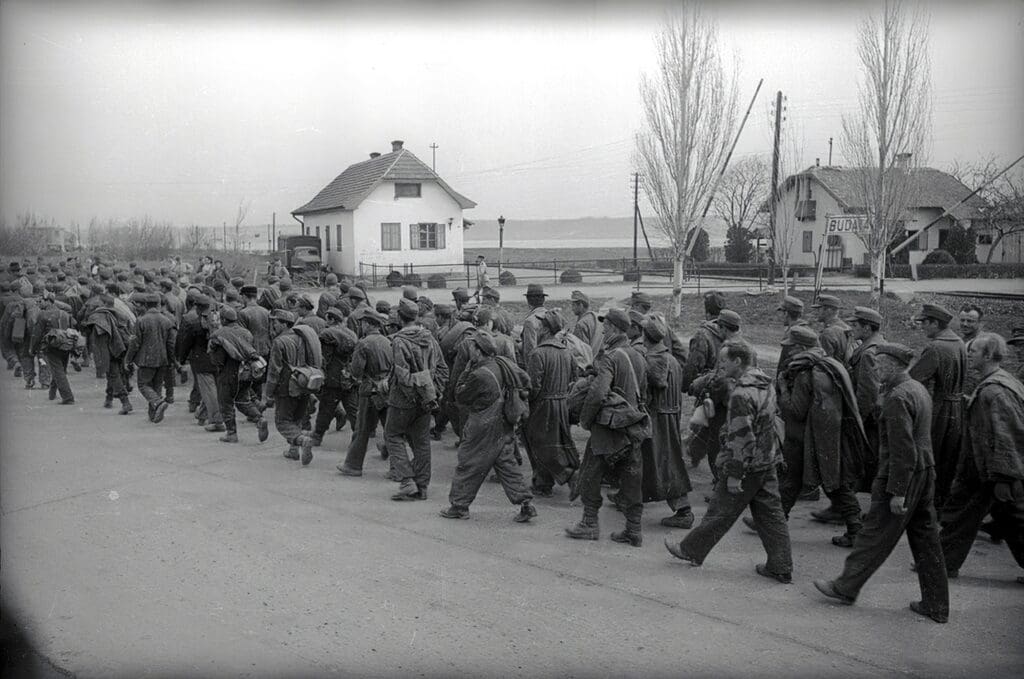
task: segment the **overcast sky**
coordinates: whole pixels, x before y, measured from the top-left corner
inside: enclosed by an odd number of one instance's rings
[[[507,7],[508,3],[478,3],[261,6],[210,3],[124,4],[3,1],[0,7],[0,208],[7,218],[29,209],[62,221],[147,215],[181,225],[232,222],[240,200],[251,201],[248,223],[267,223],[275,210],[279,224],[345,168],[399,139],[428,165],[436,142],[438,174],[479,204],[469,219],[559,218],[631,215],[632,138],[642,124],[639,77],[656,66],[653,41],[664,7],[602,2]],[[741,155],[771,151],[768,105],[778,89],[787,95],[787,121],[807,163],[827,162],[829,136],[836,137],[833,164],[844,163],[838,143],[841,116],[855,109],[858,72],[854,41],[856,22],[873,4],[738,2],[714,7],[726,56],[740,59],[740,98],[745,108],[759,77],[766,81],[736,152]],[[955,159],[970,161],[993,155],[1010,160],[1024,152],[1024,2],[1005,0],[996,2],[929,2],[935,106],[930,164],[944,169]]]

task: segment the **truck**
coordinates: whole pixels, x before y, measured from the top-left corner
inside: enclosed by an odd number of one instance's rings
[[[319,237],[306,235],[278,235],[277,252],[284,265],[294,277],[301,276],[311,276],[318,279],[321,263],[321,243]]]

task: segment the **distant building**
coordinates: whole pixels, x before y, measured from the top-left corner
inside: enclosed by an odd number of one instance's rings
[[[304,233],[321,238],[324,265],[330,264],[336,272],[359,275],[360,264],[375,264],[400,268],[404,265],[460,264],[463,260],[463,229],[469,225],[463,218],[463,211],[475,207],[476,203],[456,191],[398,141],[392,141],[392,152],[386,154],[372,153],[369,159],[350,166],[307,203],[291,213],[302,218]]]
[[[47,251],[54,252],[66,252],[78,249],[78,239],[76,233],[58,226],[31,226],[27,228],[40,241],[44,243]]]
[[[796,230],[789,261],[791,265],[815,265],[820,250],[825,270],[847,269],[867,262],[867,249],[855,232],[864,226],[864,209],[858,186],[858,171],[854,168],[815,166],[785,179],[781,187],[776,219]],[[917,188],[904,222],[908,234],[913,234],[970,194],[971,190],[950,174],[931,168],[918,168],[914,170]],[[982,220],[986,202],[976,195],[932,227],[907,248],[909,263],[920,263],[929,252],[941,248],[950,229],[956,224],[968,228]],[[979,249],[979,259],[985,259]]]

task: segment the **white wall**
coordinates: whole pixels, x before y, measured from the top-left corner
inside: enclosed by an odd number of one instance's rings
[[[337,210],[335,211],[305,215],[304,220],[307,235],[316,235],[316,227],[320,227],[321,251],[324,264],[332,266],[335,272],[352,274],[352,267],[346,263],[352,259],[352,253],[354,246],[352,225],[353,221],[353,211]],[[342,227],[342,242],[340,252],[337,241],[337,225]],[[326,250],[326,229],[330,229],[331,237],[331,251]]]

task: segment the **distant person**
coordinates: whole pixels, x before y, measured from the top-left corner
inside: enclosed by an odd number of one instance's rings
[[[476,263],[476,274],[477,286],[475,296],[479,302],[480,298],[480,295],[483,289],[489,286],[489,281],[488,270],[485,255],[478,255]]]
[[[965,350],[969,356],[971,345],[983,330],[982,320],[984,314],[978,306],[971,304],[963,306],[959,313],[960,336],[965,344]],[[972,370],[968,369],[965,375],[964,384],[964,394],[969,395],[974,392],[977,382],[977,374]]]

